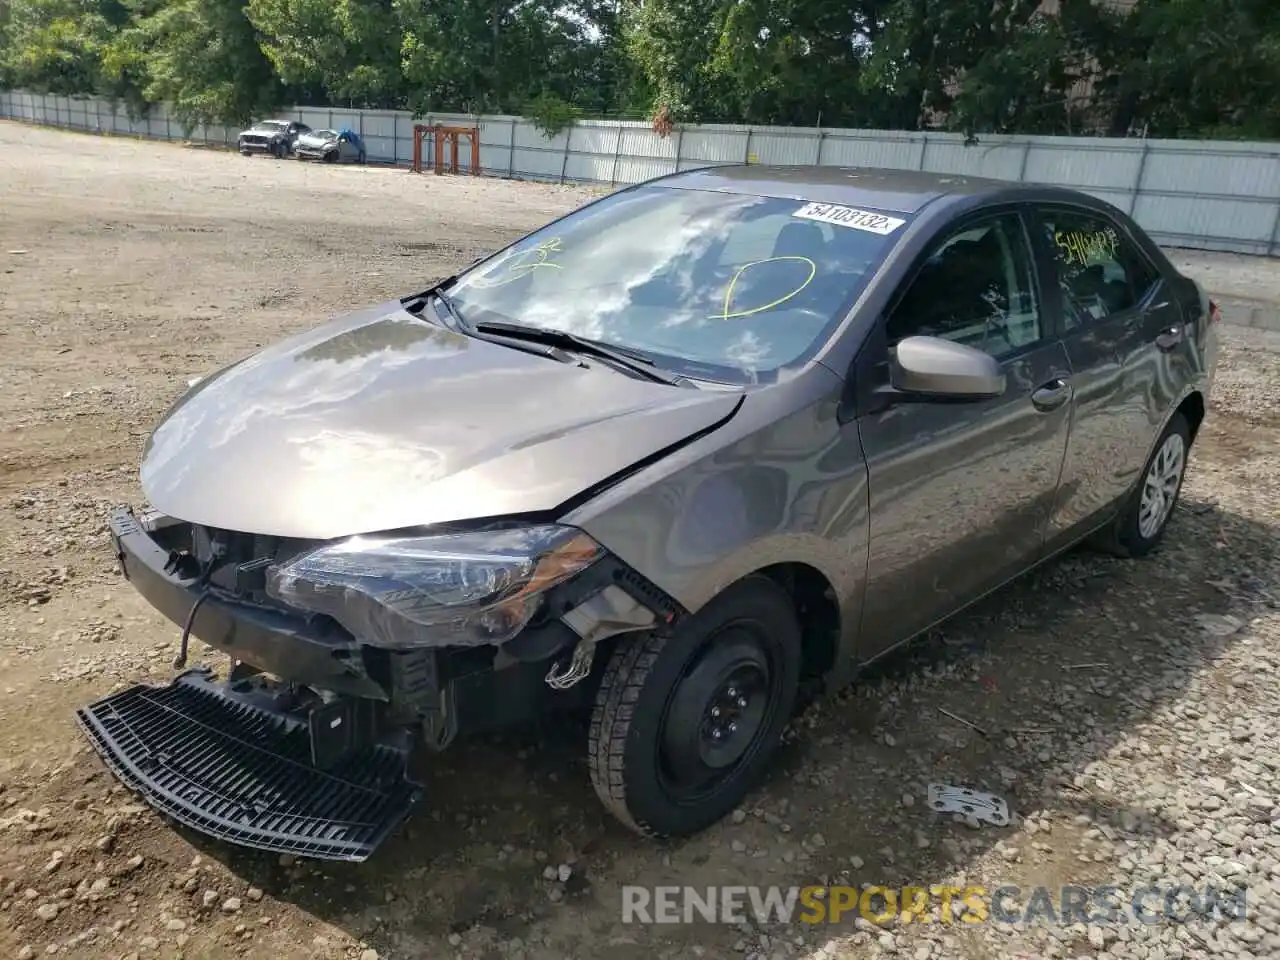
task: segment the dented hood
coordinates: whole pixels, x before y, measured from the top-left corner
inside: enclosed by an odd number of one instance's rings
[[[619,471],[730,416],[739,400],[737,392],[684,389],[632,378],[591,359],[587,369],[462,335],[413,317],[396,301],[352,315],[271,346],[197,383],[173,406],[148,442],[140,474],[145,495],[154,507],[179,519],[219,528],[284,537],[322,539],[451,521],[549,510]]]

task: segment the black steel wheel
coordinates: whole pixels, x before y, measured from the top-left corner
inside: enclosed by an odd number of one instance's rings
[[[694,834],[727,815],[758,782],[777,746],[795,703],[800,670],[801,632],[790,597],[773,580],[753,575],[728,589],[679,626],[670,637],[648,635],[625,639],[613,652],[602,679],[590,727],[589,764],[593,786],[607,808],[632,830],[654,838]]]

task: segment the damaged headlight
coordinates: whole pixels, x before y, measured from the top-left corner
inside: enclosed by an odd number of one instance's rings
[[[284,604],[332,617],[363,643],[392,650],[426,646],[471,646],[503,643],[518,634],[536,613],[544,592],[583,570],[602,555],[602,548],[584,532],[556,524],[414,537],[355,537],[305,552],[272,568],[267,575],[267,593]]]

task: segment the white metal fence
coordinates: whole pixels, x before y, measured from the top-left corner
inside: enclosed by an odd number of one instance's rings
[[[727,125],[688,126],[662,139],[644,122],[582,121],[549,139],[522,117],[436,114],[418,118],[407,112],[298,107],[281,112],[316,128],[352,128],[366,141],[369,161],[407,165],[412,159],[414,122],[479,126],[481,173],[502,177],[616,185],[701,166],[746,162],[890,167],[1072,186],[1113,203],[1133,215],[1162,245],[1280,256],[1280,143],[1043,137],[983,136],[970,146],[957,134]],[[182,125],[160,104],[137,122],[103,100],[0,91],[0,115],[48,126],[233,146],[237,130],[216,126],[199,126],[186,138]],[[460,166],[466,167],[469,150],[459,149]]]

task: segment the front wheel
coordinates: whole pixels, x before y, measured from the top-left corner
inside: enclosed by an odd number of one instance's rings
[[[1176,411],[1168,423],[1146,465],[1142,477],[1113,526],[1100,543],[1108,551],[1124,557],[1141,557],[1151,552],[1162,540],[1180,494],[1185,474],[1191,443],[1190,427],[1185,417]]]
[[[592,783],[602,802],[623,824],[643,835],[654,837],[688,836],[712,825],[738,805],[758,781],[774,753],[795,703],[800,671],[801,631],[791,599],[772,579],[754,575],[729,588],[679,626],[671,636],[643,635],[623,639],[609,660],[597,696],[589,733],[588,761]]]

